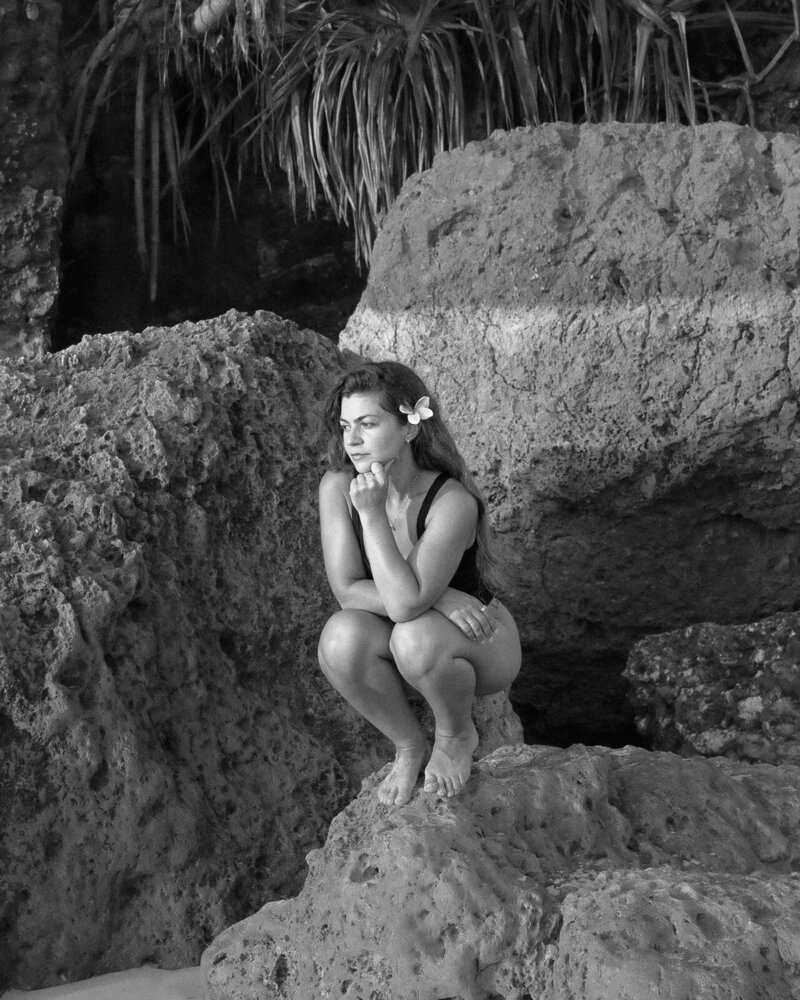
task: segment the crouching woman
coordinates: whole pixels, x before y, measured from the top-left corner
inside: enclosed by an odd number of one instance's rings
[[[444,422],[439,407],[415,372],[399,362],[363,363],[338,379],[324,407],[331,469],[322,478],[319,491],[322,543],[327,577],[341,609],[327,621],[318,644],[321,669],[336,690],[395,745],[395,763],[377,791],[381,802],[399,806],[409,801],[421,769],[425,770],[424,790],[448,797],[458,793],[468,780],[478,739],[471,712],[474,697],[507,689],[520,669],[521,655],[518,632],[510,613],[495,595],[485,505]],[[431,750],[407,700],[412,688],[428,702],[435,719],[435,742]]]

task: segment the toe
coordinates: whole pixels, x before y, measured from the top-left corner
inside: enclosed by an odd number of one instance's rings
[[[398,792],[397,784],[388,777],[378,789],[378,798],[381,803],[390,806],[395,804]]]

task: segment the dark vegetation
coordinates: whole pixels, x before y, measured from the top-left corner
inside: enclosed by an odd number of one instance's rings
[[[72,158],[64,247],[64,288],[54,346],[66,346],[84,333],[201,318],[231,308],[269,308],[335,338],[361,294],[377,225],[408,175],[429,166],[437,153],[502,128],[553,121],[662,121],[691,124],[727,118],[755,125],[757,90],[795,60],[800,36],[800,0],[455,0],[116,0],[78,0],[65,7],[65,53],[68,80],[65,118]]]

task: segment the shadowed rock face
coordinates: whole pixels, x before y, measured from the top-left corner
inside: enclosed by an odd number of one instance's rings
[[[49,343],[49,322],[56,303],[59,281],[59,243],[63,200],[67,177],[67,144],[61,128],[61,69],[59,60],[60,0],[36,0],[30,3],[0,0],[0,300],[3,306],[0,316],[0,357],[34,356]]]
[[[151,961],[171,966],[196,962],[203,937],[296,885],[305,852],[320,841],[329,821],[351,795],[351,781],[340,759],[359,752],[343,718],[326,719],[326,692],[315,693],[316,636],[330,608],[316,533],[317,402],[340,362],[331,344],[267,313],[248,318],[233,313],[205,324],[91,338],[66,352],[24,365],[0,365],[0,851],[3,880],[0,952],[5,978],[36,986]]]
[[[645,638],[633,648],[625,672],[631,685],[638,729],[658,749],[667,749],[684,754],[722,755],[753,761],[800,764],[800,614],[785,612],[748,625],[724,626],[708,623]]]
[[[438,394],[488,498],[510,580],[509,596],[528,654],[516,695],[533,703],[548,697],[535,675],[540,658],[559,672],[587,662],[621,668],[630,645],[644,635],[702,620],[746,621],[793,607],[800,598],[800,468],[797,431],[798,307],[795,287],[800,267],[800,141],[792,135],[768,136],[737,126],[558,126],[516,130],[438,157],[432,169],[407,181],[376,242],[368,287],[339,344],[374,357],[396,357],[418,368]]]
[[[222,934],[202,956],[212,1000],[299,1000],[323,996],[385,1000],[494,1000],[639,1000],[651,996],[705,1000],[731,995],[758,998],[793,996],[800,986],[800,917],[797,910],[800,858],[800,768],[681,758],[632,748],[616,751],[576,746],[565,751],[531,746],[499,749],[484,759],[460,798],[441,801],[422,793],[403,809],[390,811],[377,802],[371,778],[356,801],[333,821],[324,849],[311,853],[306,886],[296,899],[271,904]]]

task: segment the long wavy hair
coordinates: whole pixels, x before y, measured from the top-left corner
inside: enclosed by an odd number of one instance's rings
[[[429,396],[433,417],[419,422],[419,432],[410,443],[415,461],[421,469],[446,473],[461,483],[476,500],[478,508],[476,563],[481,583],[490,590],[498,590],[499,574],[496,560],[492,552],[486,503],[463,459],[441,414],[439,403],[412,369],[396,361],[361,362],[343,374],[331,389],[323,410],[324,425],[327,436],[327,460],[331,469],[341,470],[354,468],[345,450],[340,422],[342,399],[353,394],[377,392],[383,409],[401,421],[403,417],[399,409],[401,404],[411,407],[423,396]]]

